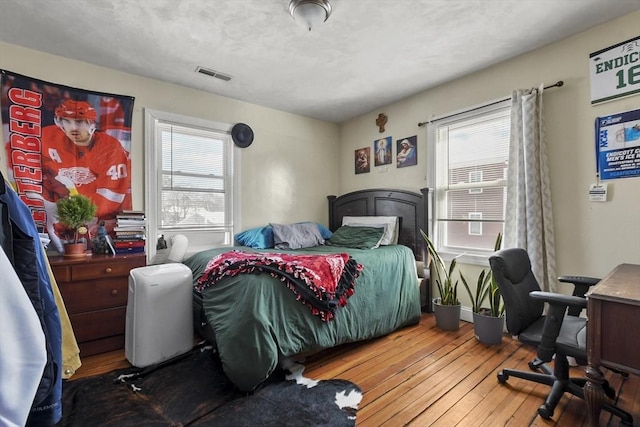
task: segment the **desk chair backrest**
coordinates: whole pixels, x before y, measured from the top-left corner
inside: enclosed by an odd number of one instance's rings
[[[513,335],[517,335],[543,315],[544,303],[530,298],[529,293],[533,291],[540,291],[539,285],[532,271],[529,257],[525,249],[511,248],[495,252],[489,259],[493,277],[499,287],[505,306],[507,331]]]

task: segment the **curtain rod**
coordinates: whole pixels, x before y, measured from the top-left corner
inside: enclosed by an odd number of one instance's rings
[[[503,102],[512,98],[510,97],[506,97],[501,99],[481,105],[477,107],[466,110],[456,113],[441,117],[436,120],[440,120],[452,117],[472,111]],[[544,89],[548,89],[556,87],[562,87],[565,83],[561,80],[554,84],[544,87]],[[419,122],[417,126],[421,127],[430,122],[429,120],[424,122]]]

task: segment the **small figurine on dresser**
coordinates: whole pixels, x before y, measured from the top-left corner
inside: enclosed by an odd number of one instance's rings
[[[156,247],[157,250],[167,249],[168,246],[166,240],[165,241],[164,235],[160,235],[160,236],[158,239]]]
[[[110,243],[108,233],[104,221],[101,221],[97,231],[96,236],[93,240],[92,245],[92,252],[95,254],[110,254],[115,253],[112,248],[112,246]]]

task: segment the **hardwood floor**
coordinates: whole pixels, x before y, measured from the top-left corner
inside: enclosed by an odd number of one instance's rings
[[[579,399],[565,395],[555,411],[553,420],[544,420],[537,415],[537,409],[543,402],[550,388],[513,377],[504,385],[497,383],[496,374],[502,367],[528,370],[527,363],[536,355],[533,350],[506,336],[499,346],[486,346],[475,339],[472,325],[462,321],[459,331],[447,332],[436,329],[433,314],[423,314],[420,324],[405,328],[387,336],[365,342],[346,345],[311,356],[306,361],[305,376],[316,379],[342,378],[357,383],[365,393],[357,414],[357,426],[454,426],[588,426],[585,403]],[[636,424],[640,423],[640,378],[632,375],[625,379],[620,375],[607,372],[607,378],[619,392],[619,406],[632,414]],[[117,351],[83,359],[83,365],[73,378],[79,378],[129,366],[124,357],[124,351]],[[618,426],[619,420],[603,412],[600,424]],[[582,376],[582,368],[574,368],[574,376]]]

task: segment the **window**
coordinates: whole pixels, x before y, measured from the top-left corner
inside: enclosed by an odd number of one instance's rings
[[[229,243],[233,234],[234,194],[234,158],[229,125],[166,113],[146,110],[146,157],[147,179],[145,188],[148,223],[148,232],[150,255],[157,239],[162,234],[166,238],[178,233],[187,235],[191,246],[197,247],[198,240],[208,240],[208,245]]]
[[[508,159],[510,124],[510,101],[507,100],[459,114],[455,114],[432,122],[429,129],[429,141],[433,144],[435,173],[432,178],[435,183],[435,233],[438,249],[444,252],[463,253],[470,255],[485,255],[493,251],[496,235],[504,229],[506,182],[506,171]]]
[[[483,181],[483,171],[481,170],[477,170],[473,171],[469,171],[469,183],[478,183]],[[471,194],[478,194],[483,192],[483,188],[472,188],[468,190],[470,195]]]
[[[478,221],[473,222],[469,222],[468,227],[468,231],[469,235],[482,236],[482,222]],[[482,220],[482,212],[470,212],[467,217],[471,220]]]

